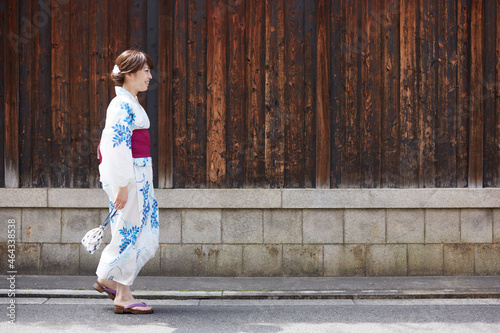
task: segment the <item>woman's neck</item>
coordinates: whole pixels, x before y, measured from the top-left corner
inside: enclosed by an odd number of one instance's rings
[[[122,87],[131,93],[134,98],[137,99],[137,97],[138,91],[134,89],[128,85],[127,85],[124,83]]]

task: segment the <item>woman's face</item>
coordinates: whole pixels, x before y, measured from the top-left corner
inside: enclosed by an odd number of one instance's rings
[[[152,76],[149,68],[147,64],[145,64],[142,69],[141,69],[134,73],[129,74],[129,80],[128,84],[132,86],[138,91],[142,92],[147,91],[149,84],[149,82],[152,78]]]

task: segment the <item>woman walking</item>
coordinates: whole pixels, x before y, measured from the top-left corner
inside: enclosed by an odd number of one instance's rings
[[[158,206],[154,195],[149,132],[150,121],[145,111],[138,101],[137,94],[147,90],[154,65],[149,56],[142,52],[133,50],[126,50],[118,57],[111,76],[115,84],[116,97],[111,101],[107,109],[105,127],[102,133],[99,149],[100,166],[99,164],[100,180],[109,199],[110,210],[117,208],[118,212],[110,221],[112,237],[110,244],[103,250],[96,273],[98,278],[94,288],[100,292],[106,292],[114,302],[115,313],[130,313],[139,314],[152,313],[153,309],[144,303],[137,302],[132,295],[130,288],[139,272],[146,262],[154,256],[158,246],[159,239]]]

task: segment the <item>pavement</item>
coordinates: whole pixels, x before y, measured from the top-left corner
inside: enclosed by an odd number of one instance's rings
[[[134,296],[143,299],[297,299],[390,299],[455,298],[500,298],[500,276],[464,276],[460,277],[438,276],[412,277],[180,277],[138,276],[132,288]],[[15,289],[15,297],[72,298],[106,298],[105,294],[98,293],[91,287],[96,280],[96,276],[17,275],[14,280],[5,275],[0,278],[0,298],[9,296],[11,289]]]

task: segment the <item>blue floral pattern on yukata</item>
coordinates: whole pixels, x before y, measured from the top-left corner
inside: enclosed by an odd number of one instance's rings
[[[113,138],[113,148],[125,142],[126,146],[131,149],[131,138],[132,134],[131,127],[135,119],[135,115],[132,110],[128,103],[122,102],[119,107],[127,112],[127,118],[123,119],[124,125],[118,123],[113,126],[114,132],[115,134]]]

